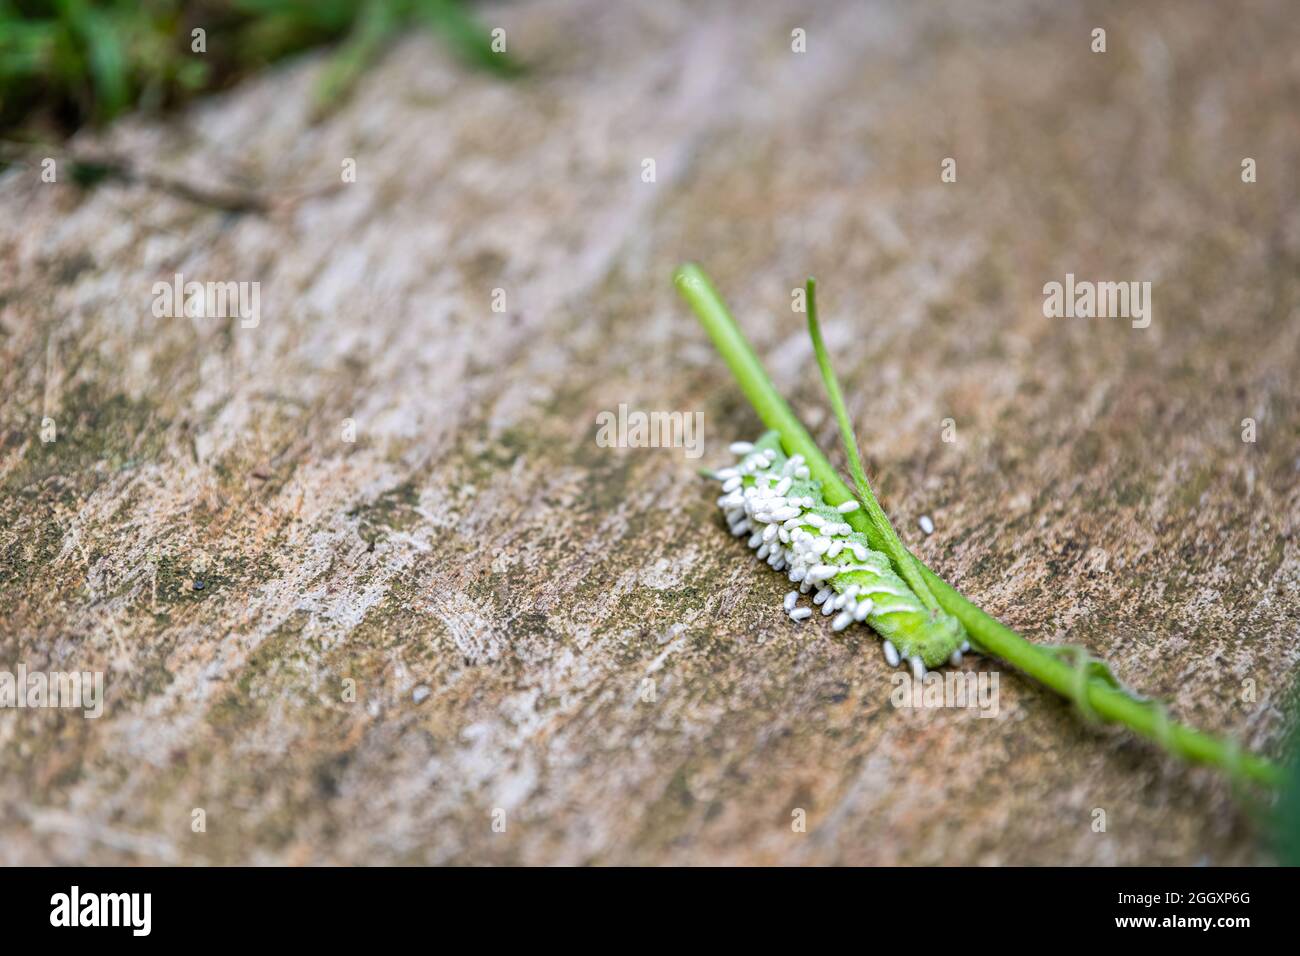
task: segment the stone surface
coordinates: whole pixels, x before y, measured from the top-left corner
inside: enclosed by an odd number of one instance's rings
[[[132,119],[74,146],[106,145],[170,176],[267,192],[270,214],[229,214],[153,189],[108,184],[86,194],[19,168],[0,177],[0,666],[107,671],[106,715],[0,710],[0,863],[1246,863],[1267,860],[1257,829],[1220,777],[1176,763],[1127,733],[1090,730],[1052,693],[1003,672],[998,719],[958,710],[896,711],[879,642],[865,629],[790,623],[779,607],[788,585],[727,536],[697,471],[759,425],[670,284],[672,267],[693,258],[710,270],[778,381],[828,449],[835,445],[790,290],[816,271],[828,335],[880,494],[910,546],[983,606],[1036,640],[1083,643],[1180,719],[1276,753],[1284,691],[1298,656],[1300,237],[1297,18],[1282,1],[1233,4],[910,4],[727,5],[531,3],[486,9],[533,71],[515,83],[464,70],[419,34],[400,43],[335,114],[312,125],[307,94],[321,60],[282,66],[166,121]],[[597,447],[594,416],[617,406],[705,413],[706,454]],[[1154,321],[1043,318],[1042,285],[1065,277],[1153,282]],[[152,283],[185,278],[261,282],[261,323],[154,317]],[[1093,27],[1108,29],[1107,53],[1089,52]],[[808,53],[790,53],[793,28],[807,29]],[[942,158],[957,159],[957,183],[940,183]],[[357,160],[357,183],[339,183],[344,158]],[[1240,181],[1245,156],[1258,161],[1258,182]],[[57,442],[39,441],[44,416],[57,423]],[[657,182],[641,182],[642,159],[655,158]]]

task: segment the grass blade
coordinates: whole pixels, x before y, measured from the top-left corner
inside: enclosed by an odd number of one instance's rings
[[[839,426],[842,443],[856,488],[858,499],[885,546],[885,552],[890,558],[899,574],[926,607],[932,611],[939,611],[939,605],[919,569],[914,558],[903,544],[875,496],[865,473],[853,427],[848,415],[842,392],[830,361],[821,331],[816,304],[816,278],[809,277],[806,283],[806,301],[809,331],[816,358],[831,405]]]

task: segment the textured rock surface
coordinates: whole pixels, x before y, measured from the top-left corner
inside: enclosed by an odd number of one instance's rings
[[[1297,21],[1289,4],[964,4],[946,12],[902,4],[737,5],[731,8],[556,2],[488,9],[535,71],[516,84],[461,70],[425,36],[403,41],[336,115],[311,126],[307,93],[320,61],[278,69],[164,123],[126,121],[103,139],[139,162],[200,183],[242,184],[282,198],[270,216],[230,215],[145,188],[42,185],[30,168],[1,176],[0,667],[107,670],[107,714],[95,722],[67,712],[0,711],[0,862],[1239,863],[1268,859],[1226,784],[1122,733],[1090,731],[1054,695],[1004,673],[997,720],[958,710],[895,711],[879,643],[864,630],[791,624],[779,610],[786,584],[724,533],[708,488],[679,450],[597,448],[595,414],[619,406],[704,412],[707,464],[759,426],[668,281],[676,262],[704,262],[797,408],[834,447],[790,291],[811,270],[821,277],[825,320],[879,491],[910,544],[974,599],[1036,640],[1081,642],[1185,721],[1273,751],[1282,735],[1281,698],[1298,656],[1300,241]],[[1043,318],[1041,286],[1065,276],[1153,282],[1154,322]],[[261,281],[262,323],[154,318],[151,285],[178,271],[188,279]],[[344,158],[356,158],[358,182],[336,187]],[[1092,27],[1108,29],[1108,53],[1089,52]],[[790,53],[792,28],[808,29],[808,53]],[[959,181],[940,184],[940,160],[952,156]],[[1258,183],[1240,181],[1244,156],[1258,161]],[[42,417],[56,420],[58,441],[40,443]],[[640,181],[644,157],[656,159],[657,183]],[[492,289],[506,289],[508,312],[491,311]],[[1258,442],[1242,442],[1242,419],[1257,420]],[[206,810],[207,832],[191,832],[192,809]]]

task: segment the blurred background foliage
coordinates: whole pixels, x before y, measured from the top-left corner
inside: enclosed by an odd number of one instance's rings
[[[1294,679],[1285,708],[1289,718],[1285,748],[1285,776],[1279,799],[1274,812],[1274,849],[1278,862],[1285,866],[1300,867],[1300,675]]]
[[[515,62],[492,48],[491,28],[476,21],[460,0],[0,0],[0,132],[32,139],[65,132],[84,124],[101,124],[131,109],[159,110],[181,102],[198,93],[226,87],[265,65],[322,44],[339,43],[317,85],[314,108],[319,115],[343,100],[362,73],[394,35],[412,27],[427,28],[442,38],[456,54],[472,64],[505,76],[519,71]],[[205,52],[195,52],[194,30],[202,30]]]

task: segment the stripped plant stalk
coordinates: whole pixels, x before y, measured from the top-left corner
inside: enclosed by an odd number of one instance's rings
[[[1171,721],[1162,705],[1136,697],[1118,682],[1105,664],[1076,649],[1035,645],[975,605],[912,555],[940,607],[960,620],[975,648],[1010,665],[1073,702],[1082,714],[1125,726],[1187,761],[1218,767],[1237,779],[1276,787],[1283,777],[1280,768],[1269,759],[1244,751],[1236,741],[1220,739]],[[821,483],[824,500],[834,507],[855,497],[770,380],[765,370],[704,272],[690,263],[679,268],[674,277],[676,287],[691,306],[765,426],[778,432],[787,455],[802,455],[813,478]],[[886,542],[862,509],[846,514],[845,520],[868,538],[874,549],[887,551]]]
[[[872,491],[863,466],[851,421],[821,333],[816,304],[816,279],[810,276],[806,283],[806,304],[809,330],[815,354],[830,401],[840,429],[842,443],[860,501],[898,572],[925,606],[932,611],[939,611],[939,606],[910,552],[906,549]]]

